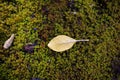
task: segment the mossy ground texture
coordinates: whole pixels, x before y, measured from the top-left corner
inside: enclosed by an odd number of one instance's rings
[[[120,0],[0,0],[0,80],[39,80],[77,80],[120,80],[120,4]],[[80,42],[76,44],[70,49],[64,52],[59,53],[51,50],[47,46],[50,40],[54,37],[61,34],[66,35],[75,39],[89,39],[89,42]],[[9,49],[3,49],[3,45],[6,40],[10,37],[13,32],[16,36],[12,45]],[[23,47],[29,43],[33,43],[37,40],[37,44],[34,49],[33,53],[24,52]]]

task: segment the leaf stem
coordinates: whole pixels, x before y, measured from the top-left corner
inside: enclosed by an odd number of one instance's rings
[[[85,41],[89,41],[89,39],[83,39],[79,40],[76,40],[76,42]]]

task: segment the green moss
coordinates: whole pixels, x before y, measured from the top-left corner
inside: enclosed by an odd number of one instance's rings
[[[112,61],[116,59],[115,57],[119,56],[119,48],[120,42],[119,38],[120,30],[119,26],[120,26],[119,22],[120,22],[119,18],[120,14],[119,6],[120,0],[113,1],[104,0],[100,1],[96,0],[83,0],[85,1],[80,0],[76,1],[70,0],[67,1],[63,0],[37,0],[33,1],[29,0],[11,0],[9,1],[5,0],[0,2],[0,16],[1,14],[0,23],[0,75],[0,79],[9,80],[28,80],[32,78],[38,78],[52,80],[69,80],[67,79],[74,80],[111,80],[115,74],[119,79],[120,73],[115,73],[113,68],[111,66]],[[53,51],[47,47],[48,42],[54,37],[61,34],[67,35],[76,39],[80,39],[87,38],[91,40],[88,42],[80,42],[75,45],[67,51],[59,53]],[[29,43],[34,43],[37,39],[38,43],[35,47],[34,53],[25,53],[22,47]],[[15,33],[15,37],[14,41],[12,45],[8,50],[4,50],[2,47],[5,41],[9,38],[12,33]]]

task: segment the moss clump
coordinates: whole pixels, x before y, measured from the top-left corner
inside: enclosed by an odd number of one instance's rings
[[[72,0],[33,0],[35,1],[27,0],[11,0],[9,1],[5,0],[1,0],[0,3],[0,16],[1,14],[0,23],[0,75],[0,79],[5,80],[23,80],[36,79],[61,80],[69,80],[67,79],[74,80],[109,80],[114,78],[119,79],[120,73],[115,71],[120,68],[118,63],[119,57],[119,49],[120,41],[119,37],[120,31],[120,23],[119,16],[120,18],[119,0],[114,1],[104,0],[100,1],[96,0],[83,0],[85,1],[80,0],[76,1]],[[91,40],[85,43],[81,42],[73,46],[73,48],[67,51],[60,53],[55,52],[51,50],[47,47],[48,42],[54,37],[61,34],[62,34],[78,39],[87,38]],[[13,45],[7,50],[3,50],[2,46],[12,33],[16,34]],[[30,43],[34,43],[37,39],[38,42],[34,49],[34,53],[28,53],[23,51],[23,46],[24,46]],[[115,78],[114,75],[118,75]],[[113,64],[114,60],[116,63]]]

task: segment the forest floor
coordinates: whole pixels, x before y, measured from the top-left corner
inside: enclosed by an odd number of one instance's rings
[[[100,0],[102,1],[96,0],[0,0],[0,80],[120,80],[120,4],[120,0]],[[70,49],[66,51],[62,52],[56,52],[51,50],[47,45],[51,39],[58,35],[66,35],[75,39],[89,39],[89,42],[79,42]],[[5,42],[12,34],[16,34],[12,45],[8,49],[4,49],[3,46]],[[26,49],[24,48],[30,43],[32,44],[37,43],[34,47]]]

